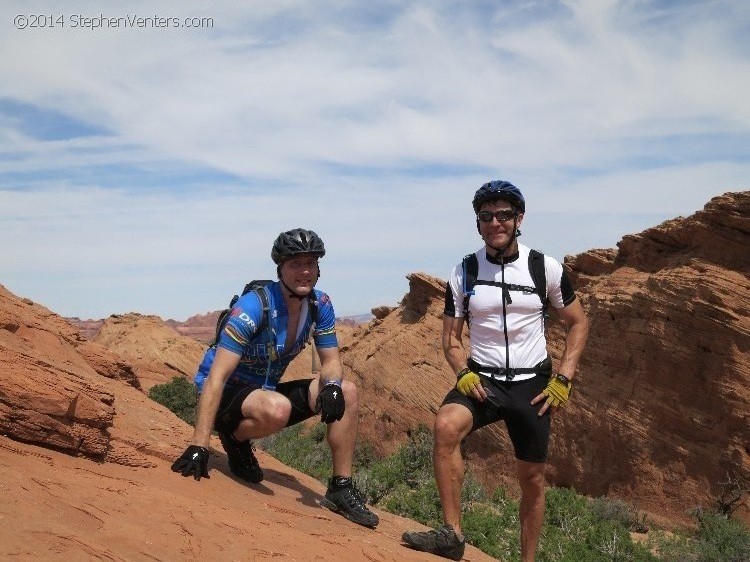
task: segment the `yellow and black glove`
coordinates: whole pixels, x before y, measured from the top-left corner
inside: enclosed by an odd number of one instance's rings
[[[474,387],[482,386],[481,380],[478,374],[472,371],[467,367],[460,371],[457,375],[456,389],[464,395],[469,395]]]
[[[556,407],[563,406],[568,401],[570,392],[572,389],[572,382],[564,375],[557,373],[550,378],[546,387],[542,392],[547,398],[546,403]]]

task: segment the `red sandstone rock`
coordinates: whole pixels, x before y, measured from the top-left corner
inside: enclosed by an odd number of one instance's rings
[[[156,384],[168,382],[175,376],[192,379],[203,356],[206,346],[192,338],[179,334],[158,317],[132,314],[110,316],[101,327],[96,337],[96,342],[119,355],[135,367],[139,379],[146,391]]]
[[[378,530],[362,528],[319,506],[325,487],[314,479],[286,467],[262,451],[256,452],[267,476],[261,485],[247,486],[231,476],[220,447],[211,451],[211,478],[198,481],[172,473],[169,467],[190,440],[192,429],[134,385],[131,368],[118,375],[118,367],[127,363],[87,340],[66,321],[38,305],[15,297],[0,286],[0,435],[0,496],[0,558],[27,560],[257,560],[280,557],[295,560],[399,561],[427,561],[433,558],[400,545],[401,532],[423,526],[381,511]],[[136,316],[115,322],[119,334],[132,344],[141,328],[152,334],[164,333],[155,320]],[[490,557],[468,547],[465,560],[490,561]],[[157,345],[154,351],[144,347],[143,357],[167,357]]]

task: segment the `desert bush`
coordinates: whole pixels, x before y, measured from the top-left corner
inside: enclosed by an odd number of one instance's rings
[[[623,517],[623,513],[629,513],[626,505],[620,506],[613,502],[614,508],[603,502],[597,503],[577,494],[574,490],[567,488],[549,488],[546,492],[546,505],[545,520],[539,550],[539,560],[547,562],[649,562],[658,560],[646,547],[633,542],[629,532],[630,517]]]
[[[705,513],[701,510],[696,510],[695,514],[698,522],[697,530],[693,533],[668,533],[661,531],[652,532],[649,543],[652,549],[657,552],[660,561],[669,562],[745,562],[750,561],[750,532],[741,522],[726,517],[719,513]]]
[[[195,424],[196,408],[198,397],[195,385],[186,379],[175,376],[170,382],[155,386],[150,389],[148,395],[151,399],[166,407],[184,421],[191,425]]]
[[[399,484],[377,505],[388,511],[420,522],[430,527],[436,527],[442,524],[442,509],[436,485],[434,479],[413,487],[404,482]]]
[[[644,533],[648,531],[645,515],[639,514],[638,510],[633,506],[621,500],[604,497],[596,498],[590,500],[590,506],[593,516],[600,520],[610,520],[618,522],[632,532]]]
[[[467,541],[484,552],[500,560],[520,560],[520,550],[518,536],[517,504],[510,502],[504,506],[499,506],[493,502],[481,503],[476,502],[464,510],[462,521],[462,529]]]
[[[326,482],[331,475],[332,465],[332,456],[326,441],[326,425],[317,423],[308,429],[304,424],[297,424],[280,432],[257,441],[258,446],[285,464],[293,468],[316,478],[322,482]]]
[[[698,558],[698,562],[750,562],[750,532],[741,522],[726,517],[717,513],[698,513],[699,526],[696,539]]]

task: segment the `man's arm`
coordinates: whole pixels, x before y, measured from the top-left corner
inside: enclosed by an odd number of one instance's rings
[[[316,346],[321,365],[320,374],[320,387],[322,388],[325,383],[331,381],[342,381],[344,376],[343,367],[341,362],[339,348],[337,346],[321,348]]]
[[[442,347],[447,361],[456,375],[467,368],[467,362],[468,356],[462,342],[462,334],[464,323],[464,317],[453,317],[449,315],[444,315],[443,320]],[[459,391],[480,401],[484,401],[487,397],[486,391],[480,381],[478,375],[469,373],[468,377],[472,377],[468,383],[464,382],[457,387]],[[466,375],[461,379],[464,381]]]
[[[558,371],[570,380],[574,378],[576,369],[586,343],[588,334],[588,322],[580,302],[578,298],[565,307],[557,310],[567,327],[565,347]],[[560,384],[552,377],[545,390],[534,398],[531,402],[532,406],[545,399],[537,415],[542,416],[550,407],[553,396],[549,396],[545,393],[559,394],[554,388],[555,384]],[[562,388],[563,396],[557,396],[563,405],[567,400],[568,389]]]
[[[216,414],[218,410],[225,382],[238,366],[240,361],[240,355],[218,346],[208,377],[205,382],[199,400],[192,444],[208,448]]]
[[[316,400],[313,411],[321,413],[321,422],[332,423],[343,419],[346,407],[343,389],[343,368],[340,358],[338,346],[324,348],[318,348],[318,352],[321,363],[321,371],[318,386],[317,396],[310,396]]]
[[[466,367],[467,355],[462,342],[462,334],[464,323],[464,318],[444,315],[443,319],[442,346],[445,357],[455,374],[456,374]]]
[[[569,305],[557,311],[566,325],[568,331],[567,332],[564,350],[558,371],[571,380],[574,378],[579,361],[587,341],[588,333],[588,321],[580,301],[577,299]]]

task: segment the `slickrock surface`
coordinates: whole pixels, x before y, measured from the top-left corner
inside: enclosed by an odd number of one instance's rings
[[[377,531],[360,527],[318,505],[325,488],[320,483],[285,466],[262,452],[257,453],[267,477],[261,485],[248,486],[230,476],[222,448],[212,451],[211,478],[198,481],[171,472],[170,465],[188,443],[193,430],[166,409],[147,398],[127,363],[97,344],[86,341],[68,322],[38,305],[13,295],[0,286],[0,471],[0,559],[85,561],[94,560],[253,560],[430,561],[434,557],[402,547],[399,539],[404,530],[423,528],[418,524],[383,512]],[[468,548],[465,560],[492,560],[474,548]]]

